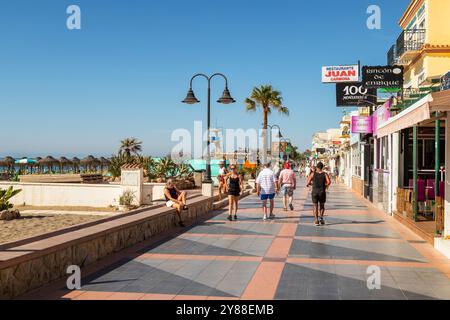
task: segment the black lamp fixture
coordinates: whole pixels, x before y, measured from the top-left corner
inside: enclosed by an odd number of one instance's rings
[[[236,102],[231,96],[230,92],[228,88],[229,87],[226,87],[221,98],[218,100],[217,101],[218,103],[225,104],[231,104]]]
[[[185,99],[181,102],[188,104],[195,104],[200,102],[195,96],[194,92],[193,92],[192,88],[190,88]]]
[[[216,77],[222,77],[225,81],[225,88],[223,92],[222,97],[216,102],[223,104],[230,104],[236,102],[232,97],[228,88],[228,80],[226,76],[220,73],[217,73],[210,76],[204,74],[200,73],[193,76],[190,81],[190,88],[185,99],[181,102],[192,105],[200,102],[195,96],[193,89],[193,81],[198,77],[202,77],[206,79],[208,84],[207,116],[207,127],[208,133],[207,144],[206,167],[205,177],[203,182],[211,184],[212,183],[211,174],[211,159],[210,150],[211,140],[210,136],[211,118],[211,80]]]

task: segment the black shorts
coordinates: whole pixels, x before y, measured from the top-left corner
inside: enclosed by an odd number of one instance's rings
[[[312,200],[313,204],[318,204],[318,203],[322,204],[326,203],[326,192],[322,192],[324,193],[313,193],[312,196]]]
[[[241,192],[240,190],[229,190],[228,193],[229,196],[239,197]]]

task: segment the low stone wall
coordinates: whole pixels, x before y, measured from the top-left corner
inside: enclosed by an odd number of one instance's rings
[[[72,184],[50,183],[27,183],[5,182],[0,182],[0,188],[4,189],[13,186],[14,189],[22,189],[21,193],[11,199],[11,201],[14,205],[47,206],[73,206],[96,207],[107,207],[111,205],[119,205],[119,198],[122,193],[122,189],[121,185],[115,184]]]
[[[358,177],[353,176],[352,179],[352,187],[353,191],[354,191],[358,194],[362,196],[364,193],[364,181],[362,180]]]
[[[146,188],[150,188],[152,191],[152,201],[159,201],[165,199],[164,195],[164,191],[166,184],[164,183],[144,183],[144,189]]]
[[[22,243],[15,247],[9,247],[0,251],[0,299],[10,299],[21,295],[57,280],[67,277],[66,271],[69,266],[76,265],[83,268],[109,255],[149,239],[161,233],[168,232],[177,227],[177,218],[174,210],[166,207],[162,207],[155,209],[126,215],[116,219],[77,230],[28,243]],[[213,207],[213,198],[197,197],[188,201],[189,209],[183,216],[186,222],[192,222],[208,213]]]

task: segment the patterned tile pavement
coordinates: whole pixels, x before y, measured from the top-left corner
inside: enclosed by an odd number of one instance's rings
[[[327,225],[323,227],[313,227],[312,206],[308,190],[301,186],[296,192],[295,211],[283,212],[280,198],[276,200],[276,219],[263,223],[258,198],[252,195],[242,201],[238,222],[226,221],[227,210],[220,210],[212,213],[207,219],[176,234],[151,243],[145,243],[120,253],[83,270],[82,290],[69,292],[62,282],[43,288],[23,297],[27,299],[63,299],[164,300],[175,299],[192,300],[215,299],[284,299],[288,300],[311,299],[333,300],[338,299],[450,299],[450,262],[419,237],[387,215],[377,210],[343,186],[333,186],[329,193],[326,218]],[[370,266],[378,266],[381,271],[381,290],[369,290],[367,284]]]

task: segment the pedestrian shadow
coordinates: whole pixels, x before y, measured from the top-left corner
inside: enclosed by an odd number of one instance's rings
[[[327,222],[326,226],[345,225],[358,225],[362,224],[375,225],[385,223],[387,222],[384,220],[348,220],[325,215],[324,217]],[[312,223],[315,218],[312,214],[307,216],[300,216],[300,220],[306,220],[311,222]]]

